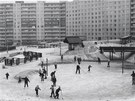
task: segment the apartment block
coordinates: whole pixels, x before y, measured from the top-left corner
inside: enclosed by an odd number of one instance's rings
[[[43,1],[39,1],[36,3],[26,3],[23,1],[17,1],[14,3],[10,3],[0,4],[0,37],[0,41],[3,45],[7,43],[7,41],[17,42],[23,45],[36,44],[37,44],[42,41],[52,42],[53,41],[60,41],[64,39],[66,34],[66,2],[50,3],[45,2]]]
[[[59,40],[60,41],[64,39],[66,34],[66,2],[61,2],[59,3],[44,3],[44,20],[45,30],[44,28],[45,32],[45,40],[51,42],[51,41],[55,41]]]
[[[131,18],[130,16],[131,20],[131,35],[134,36],[135,36],[135,0],[131,0]]]
[[[12,44],[14,39],[13,35],[14,37],[13,28],[13,4],[11,3],[7,3],[3,4],[0,4],[0,45],[2,46],[6,46],[8,44]]]
[[[86,40],[103,40],[116,39],[130,34],[130,0],[75,0],[71,2],[67,2],[66,9],[66,35],[73,36],[79,36]]]

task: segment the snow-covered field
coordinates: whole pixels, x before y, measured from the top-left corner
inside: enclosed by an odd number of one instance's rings
[[[81,66],[81,74],[75,74],[75,71],[77,63],[65,64],[59,64],[56,73],[57,82],[57,86],[61,86],[62,90],[62,96],[60,92],[60,99],[58,100],[71,101],[135,101],[135,86],[132,86],[131,76],[132,70],[124,70],[124,74],[121,73],[121,63],[111,63],[111,67],[107,69],[107,64],[106,62],[99,64],[95,62],[82,62],[80,66]],[[25,64],[21,64],[18,66],[13,66],[11,67],[9,66],[4,69],[0,68],[0,101],[56,101],[56,99],[50,98],[50,88],[52,84],[50,80],[50,72],[54,71],[54,66],[52,65],[48,67],[49,69],[49,74],[47,79],[43,82],[41,82],[41,80],[38,74],[34,72],[29,74],[29,72],[25,74],[27,74],[30,80],[29,87],[27,88],[23,88],[24,84],[23,82],[19,84],[18,83],[16,79],[14,77],[17,75],[23,75],[24,71],[31,71],[39,70],[40,66],[37,65],[40,63],[40,59],[36,61],[29,62]],[[47,57],[50,62],[53,61],[60,61],[59,50],[59,48],[38,49],[34,48],[27,48],[26,50],[36,51],[44,53],[43,54],[43,59],[45,62]],[[36,97],[34,89],[36,85],[40,85],[41,91],[39,91],[39,97]],[[67,55],[63,57],[65,58],[63,59],[69,59],[73,60],[73,56],[71,55]],[[91,72],[87,72],[87,68],[90,63],[92,65]],[[9,73],[9,80],[6,80],[5,75],[8,71]],[[65,52],[67,48],[62,48],[63,52]],[[0,63],[1,68],[3,63]],[[64,99],[61,98],[63,97]]]

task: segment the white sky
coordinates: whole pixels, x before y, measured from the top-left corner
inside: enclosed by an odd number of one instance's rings
[[[66,1],[74,1],[72,0],[0,0],[0,3],[11,3],[9,2],[15,3],[15,1],[19,1],[30,2],[35,2],[40,1],[53,2]]]

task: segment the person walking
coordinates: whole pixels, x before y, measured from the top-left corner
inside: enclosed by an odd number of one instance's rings
[[[27,78],[29,77],[26,77],[22,79],[24,79],[24,87],[26,87],[27,86],[28,88],[28,82],[29,82],[31,81]]]
[[[135,75],[134,70],[131,75],[132,77],[132,85],[135,85]]]
[[[39,94],[38,96],[38,91],[41,90],[38,84],[35,88],[36,95],[38,98]]]
[[[92,66],[90,64],[88,67],[88,71],[89,73]]]
[[[8,80],[9,75],[8,71],[5,75],[6,75],[6,79]]]
[[[51,85],[50,90],[51,88],[51,93],[50,97],[52,98],[53,96],[55,99],[54,87],[54,85]]]
[[[59,92],[62,91],[60,87],[60,86],[56,89],[55,96],[56,94],[55,98],[58,99],[59,99]]]
[[[76,67],[76,74],[79,73],[80,75],[80,66],[78,64]]]

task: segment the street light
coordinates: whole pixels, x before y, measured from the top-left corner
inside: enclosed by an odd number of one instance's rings
[[[60,19],[61,18],[57,19],[58,23],[59,33],[59,39],[60,51],[60,57],[61,55],[61,39],[60,26]]]

